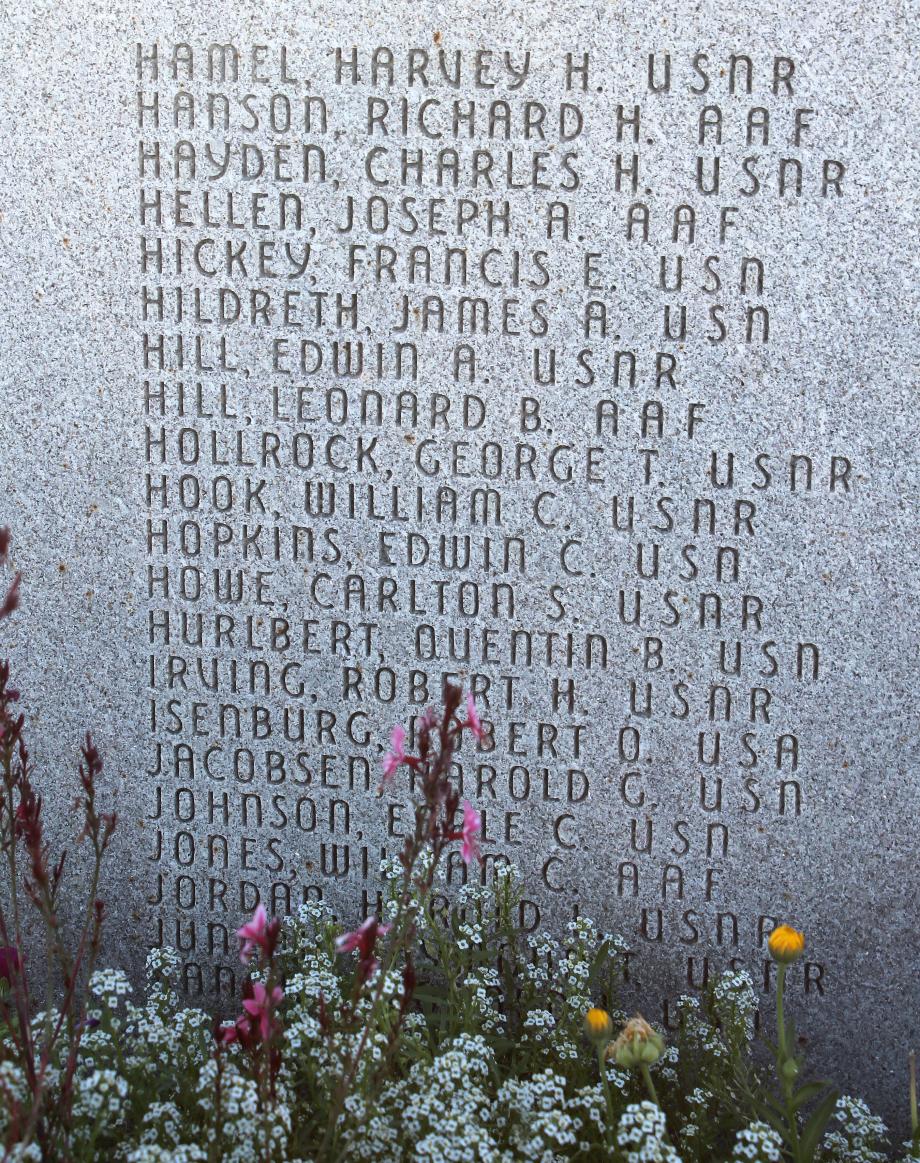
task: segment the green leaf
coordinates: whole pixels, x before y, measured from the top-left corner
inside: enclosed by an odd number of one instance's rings
[[[818,1095],[825,1090],[827,1083],[820,1081],[814,1081],[803,1085],[797,1090],[794,1095],[791,1103],[793,1110],[798,1110],[804,1105],[817,1098]]]
[[[805,1126],[800,1141],[804,1159],[808,1161],[813,1160],[815,1151],[826,1127],[834,1111],[838,1097],[837,1090],[831,1090],[813,1112]]]
[[[591,960],[589,968],[589,979],[593,980],[604,963],[608,956],[609,942],[605,939],[598,947]]]
[[[788,1141],[788,1126],[785,1112],[767,1101],[754,1098],[753,1103],[754,1109],[761,1120],[767,1123],[781,1135],[784,1141]]]
[[[449,996],[447,990],[434,985],[416,985],[412,995],[416,999],[422,999],[429,1000],[433,1002],[446,1002]]]
[[[517,1044],[514,1040],[503,1035],[491,1034],[486,1034],[484,1037],[487,1043],[498,1052],[506,1052],[515,1048]]]

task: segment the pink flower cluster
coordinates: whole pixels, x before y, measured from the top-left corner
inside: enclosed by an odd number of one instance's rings
[[[481,860],[479,841],[482,825],[481,814],[465,799],[462,804],[463,812],[463,824],[461,830],[451,832],[449,838],[462,840],[461,853],[463,861],[469,866],[474,860]],[[382,761],[382,788],[390,787],[399,768],[404,765],[415,769],[421,765],[421,759],[407,754],[405,749],[406,733],[402,726],[396,724],[392,731],[389,751]],[[472,693],[467,693],[465,706],[466,718],[460,722],[460,729],[469,729],[477,742],[482,742],[486,733],[476,707]],[[438,722],[438,715],[434,708],[429,707],[418,720],[418,732],[426,750],[428,736]]]
[[[392,784],[399,767],[409,761],[405,751],[405,730],[401,725],[397,725],[392,729],[390,751],[384,758],[382,766],[382,785],[387,788]]]
[[[253,954],[257,949],[264,953],[266,960],[270,960],[274,953],[280,931],[280,922],[276,917],[269,921],[264,906],[259,904],[256,908],[251,919],[236,932],[241,943],[240,958],[243,964],[248,964]]]
[[[283,991],[278,985],[269,989],[260,982],[253,983],[248,980],[244,986],[243,1007],[244,1013],[231,1025],[221,1027],[218,1033],[218,1040],[226,1045],[238,1040],[247,1048],[251,1048],[260,1041],[267,1043],[278,1027],[274,1012],[283,999]]]
[[[261,1041],[267,1043],[280,1026],[273,1015],[283,999],[283,990],[277,985],[269,987],[260,982],[253,983],[248,977],[243,988],[243,1012],[233,1024],[219,1027],[216,1033],[217,1040],[224,1045],[238,1041],[250,1050]],[[250,920],[236,932],[240,942],[240,961],[247,966],[256,950],[270,965],[280,934],[280,922],[277,917],[269,920],[264,906],[259,903]]]
[[[453,829],[453,817],[458,808],[458,796],[449,779],[449,762],[456,741],[464,730],[469,730],[477,742],[482,742],[486,734],[471,692],[465,699],[465,718],[459,713],[460,691],[455,688],[446,691],[444,713],[429,706],[416,721],[417,755],[409,755],[406,750],[406,730],[400,725],[393,726],[390,747],[382,762],[381,790],[391,787],[399,770],[404,765],[421,778],[426,803],[430,812],[429,825],[437,843],[461,840],[461,857],[467,865],[480,858],[479,839],[482,828],[482,817],[466,799],[462,802],[463,820],[460,830]],[[365,983],[379,967],[376,949],[378,939],[386,935],[391,927],[371,916],[356,930],[344,934],[335,941],[337,953],[359,952],[359,979]],[[406,868],[411,866],[412,856],[404,854],[403,861]]]
[[[387,935],[391,926],[379,923],[375,916],[371,916],[356,930],[344,934],[337,938],[335,946],[336,952],[340,954],[359,951],[359,971],[363,980],[370,978],[379,966],[379,961],[376,956],[376,944],[378,939]]]
[[[469,801],[463,800],[463,824],[460,832],[454,834],[454,838],[462,840],[461,849],[461,855],[465,864],[469,866],[474,860],[480,861],[479,837],[481,832],[482,822],[481,814],[473,808]]]

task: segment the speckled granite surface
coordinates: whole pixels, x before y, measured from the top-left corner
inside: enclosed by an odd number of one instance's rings
[[[420,711],[447,673],[472,681],[495,736],[481,752],[462,755],[463,790],[485,811],[489,854],[516,859],[532,883],[532,911],[561,924],[579,908],[632,942],[634,997],[657,1022],[663,1002],[731,963],[749,968],[764,997],[772,988],[763,941],[775,918],[788,918],[808,931],[808,963],[791,980],[792,1002],[821,1062],[891,1114],[903,1101],[906,1048],[917,1040],[917,526],[915,97],[906,5],[819,3],[804,17],[786,5],[444,4],[147,3],[24,3],[0,26],[7,81],[0,89],[0,520],[13,526],[26,607],[7,629],[58,833],[70,833],[68,765],[85,726],[96,732],[123,822],[111,880],[110,955],[133,963],[159,939],[184,947],[191,993],[213,991],[223,942],[258,895],[282,908],[320,891],[350,915],[374,898],[380,851],[395,849],[406,811],[375,796],[377,764],[391,724]]]

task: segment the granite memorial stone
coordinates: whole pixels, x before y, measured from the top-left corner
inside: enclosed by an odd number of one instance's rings
[[[393,723],[411,724],[450,678],[474,691],[487,737],[459,757],[463,790],[485,818],[485,878],[498,860],[514,860],[529,884],[522,923],[562,925],[579,911],[624,934],[632,949],[627,996],[665,1028],[678,998],[729,966],[748,968],[765,1003],[776,986],[765,938],[781,918],[807,931],[807,957],[790,972],[790,997],[820,1065],[889,1113],[902,1101],[906,1050],[920,1038],[918,957],[917,406],[911,356],[916,334],[917,104],[908,7],[899,3],[746,4],[464,3],[131,0],[25,1],[4,14],[0,189],[0,521],[13,527],[25,609],[5,627],[57,830],[70,834],[68,771],[83,729],[94,730],[122,821],[109,884],[109,957],[137,966],[150,945],[175,945],[191,1001],[237,991],[234,930],[258,900],[278,914],[321,896],[349,919],[376,907],[381,859],[401,846],[409,785],[378,797],[379,765]]]

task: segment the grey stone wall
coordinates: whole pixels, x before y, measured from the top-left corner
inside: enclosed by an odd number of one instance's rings
[[[181,945],[192,998],[232,987],[221,945],[258,896],[279,910],[320,893],[349,915],[375,902],[380,854],[399,847],[406,787],[378,801],[376,771],[392,725],[420,712],[448,674],[476,690],[491,738],[462,757],[463,790],[485,814],[488,857],[516,860],[532,887],[528,919],[561,924],[578,909],[621,931],[633,945],[632,996],[660,1024],[677,995],[731,964],[748,968],[768,1005],[773,986],[764,938],[780,917],[806,929],[809,957],[791,976],[791,999],[821,1064],[890,1112],[901,1103],[907,1046],[917,1039],[916,409],[914,371],[917,162],[907,6],[887,0],[871,5],[607,5],[125,3],[23,3],[4,17],[0,200],[0,518],[14,528],[26,608],[6,627],[57,832],[70,836],[71,758],[85,726],[96,732],[123,822],[110,887],[111,956],[136,963],[151,942]]]

